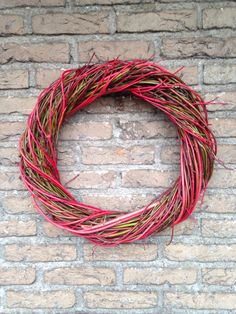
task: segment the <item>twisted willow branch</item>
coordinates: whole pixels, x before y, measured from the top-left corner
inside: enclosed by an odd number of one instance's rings
[[[60,78],[42,92],[28,120],[28,126],[20,139],[20,169],[22,178],[26,186],[32,195],[36,206],[43,216],[54,225],[90,240],[99,245],[116,245],[122,243],[132,242],[139,239],[143,239],[168,227],[173,227],[187,218],[193,211],[200,196],[201,192],[205,192],[209,180],[212,174],[216,151],[216,140],[208,125],[206,105],[201,96],[189,87],[178,77],[157,64],[147,61],[137,60],[129,62],[116,59],[102,64],[87,65],[80,68],[64,71]],[[116,93],[128,93],[146,101],[162,111],[169,119],[175,125],[180,143],[180,174],[176,182],[163,193],[146,206],[133,212],[126,213],[105,210],[77,202],[74,198],[61,183],[57,165],[57,144],[60,129],[64,120],[100,97],[106,95]]]

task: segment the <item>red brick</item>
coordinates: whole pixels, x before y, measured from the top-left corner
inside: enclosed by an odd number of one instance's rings
[[[60,13],[54,13],[48,14],[36,15],[32,17],[32,27],[34,33],[43,34],[77,34],[108,33],[110,32],[109,25],[109,10],[104,12],[97,12],[75,13],[70,14]]]
[[[17,89],[26,88],[29,86],[28,77],[28,71],[23,69],[9,69],[7,70],[0,70],[0,89]]]
[[[140,59],[150,58],[155,54],[154,50],[154,46],[152,42],[144,41],[139,41],[135,40],[125,41],[93,41],[81,42],[78,44],[79,58],[80,62],[85,62],[89,61],[93,54],[95,53],[97,58],[104,61],[114,58],[118,57],[125,60]]]
[[[25,33],[24,26],[24,21],[22,16],[6,15],[1,15],[0,18],[0,33],[5,35],[12,34],[21,35]],[[2,2],[1,0],[0,4],[0,8],[1,8]],[[6,0],[3,2],[8,1]]]

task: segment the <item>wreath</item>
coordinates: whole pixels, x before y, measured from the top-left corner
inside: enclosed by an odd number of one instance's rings
[[[206,108],[207,104],[199,94],[183,82],[176,74],[171,73],[159,65],[146,60],[124,61],[116,59],[100,64],[88,64],[80,68],[67,70],[53,83],[40,94],[36,104],[28,119],[28,125],[20,140],[20,170],[22,179],[33,198],[35,205],[42,215],[51,223],[76,235],[86,238],[97,245],[110,246],[146,238],[169,227],[173,229],[175,225],[185,220],[193,211],[200,196],[204,196],[208,183],[213,171],[214,161],[216,157],[216,140],[209,126]],[[175,125],[180,143],[180,174],[177,180],[163,193],[146,206],[132,212],[124,212],[105,210],[78,202],[62,184],[57,166],[57,146],[58,138],[63,121],[102,96],[115,93],[130,94],[151,104],[163,112],[170,121]]]

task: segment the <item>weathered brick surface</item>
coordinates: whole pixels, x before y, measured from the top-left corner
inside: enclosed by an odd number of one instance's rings
[[[34,221],[23,221],[11,220],[9,221],[0,221],[0,237],[19,236],[31,236],[36,234],[36,222]]]
[[[121,146],[111,147],[103,147],[92,146],[88,147],[82,147],[82,162],[85,164],[150,164],[154,163],[154,153],[155,149],[154,146],[133,146],[125,148]]]
[[[13,261],[28,261],[35,262],[42,261],[40,262],[53,261],[70,261],[76,259],[76,250],[75,246],[66,244],[42,245],[12,244],[10,244],[5,246],[5,254],[6,260]]]
[[[25,33],[23,17],[19,16],[9,15],[1,15],[0,22],[0,34],[5,35],[21,35]],[[0,3],[0,7],[1,9],[2,2]]]
[[[24,285],[31,284],[35,281],[36,277],[36,273],[34,268],[30,267],[0,267],[0,284],[3,285]]]
[[[202,270],[202,274],[203,282],[210,285],[220,285],[225,286],[229,285],[232,286],[236,284],[236,270],[233,268],[205,268]]]
[[[226,314],[235,312],[236,256],[235,212],[236,208],[236,111],[235,72],[236,48],[235,15],[236,7],[234,1],[123,0],[0,0],[0,7],[0,173],[0,239],[0,313],[65,314],[85,313],[108,314],[142,313],[157,314]],[[33,200],[20,179],[18,143],[20,136],[27,126],[27,116],[35,105],[40,91],[59,78],[64,70],[78,67],[90,61],[93,55],[92,62],[100,62],[118,57],[125,60],[146,59],[156,62],[181,78],[195,90],[199,91],[206,101],[217,101],[208,106],[209,124],[217,138],[218,149],[217,156],[229,169],[223,167],[216,161],[213,175],[203,201],[199,200],[195,210],[188,219],[145,240],[115,247],[98,247],[46,221],[33,205]],[[180,146],[175,127],[160,111],[150,104],[128,94],[119,94],[101,97],[65,121],[59,135],[58,148],[58,166],[61,181],[77,201],[107,210],[133,211],[145,206],[155,199],[180,175]]]
[[[225,84],[236,83],[236,66],[235,64],[231,64],[219,65],[216,64],[212,65],[206,65],[204,68],[204,83],[209,85],[216,84]]]
[[[64,5],[65,1],[66,0],[2,0],[0,4],[0,8],[7,8],[22,7],[27,6],[38,7],[43,6],[41,7],[48,6],[60,6]]]
[[[154,292],[137,292],[127,291],[123,292],[117,291],[93,291],[89,292],[86,292],[84,296],[85,301],[89,308],[104,308],[108,309],[115,308],[127,309],[136,308],[151,308],[157,305],[157,294]]]
[[[95,249],[90,245],[86,244],[84,247],[84,254],[85,260],[97,260],[120,261],[149,261],[154,260],[157,256],[157,247],[155,244],[137,245],[139,244],[124,245],[108,249],[109,248],[96,247]],[[132,252],[132,254],[129,253]]]
[[[165,283],[174,284],[191,284],[196,282],[197,274],[196,270],[192,269],[188,269],[180,268],[182,269],[172,268],[127,268],[124,272],[124,284],[151,284],[160,285]]]
[[[193,294],[187,293],[183,293],[180,292],[176,293],[165,293],[165,304],[170,306],[174,306],[178,308],[182,308],[201,309],[227,309],[231,310],[236,308],[236,295],[232,293],[191,293]]]
[[[17,89],[26,88],[29,86],[28,77],[28,71],[23,69],[17,69],[11,70],[13,69],[3,70],[1,68],[0,73],[0,89]]]
[[[212,28],[235,28],[235,24],[236,20],[235,21],[236,8],[234,7],[223,7],[219,8],[208,8],[204,10],[203,11],[203,28],[207,28],[205,29]]]
[[[88,267],[84,268],[78,267],[74,268],[68,267],[70,268],[57,268],[50,270],[46,271],[44,277],[45,282],[51,284],[57,284],[80,285],[113,285],[115,282],[115,274],[113,269],[107,268],[98,268]]]
[[[166,57],[173,58],[201,57],[205,56],[208,57],[236,57],[236,38],[230,38],[206,37],[198,38],[188,37],[186,38],[176,38],[178,39],[168,38],[163,40],[162,54]]]
[[[33,16],[32,21],[32,27],[34,33],[43,34],[61,34],[59,33],[72,34],[74,33],[79,34],[102,33],[109,33],[109,11],[104,12],[94,12],[71,14],[67,14],[61,13],[51,14],[37,15]]]
[[[33,291],[35,292],[27,291],[17,291],[11,290],[7,292],[7,303],[10,308],[26,308],[30,309],[41,308],[45,309],[56,308],[60,308],[64,309],[71,308],[75,303],[75,293],[71,291],[66,290],[62,291],[58,290],[52,291]]]
[[[178,11],[173,11],[151,12],[142,13],[144,12],[131,13],[123,12],[118,12],[117,17],[117,28],[118,32],[135,32],[158,31],[168,31],[173,32],[183,30],[196,29],[196,12],[193,10],[182,10]]]
[[[101,60],[105,61],[118,56],[122,59],[127,60],[135,59],[140,58],[138,59],[151,58],[154,54],[154,46],[152,42],[144,41],[100,41],[102,42],[96,41],[91,41],[87,42],[82,42],[78,44],[79,58],[80,62],[87,62],[92,56],[94,52],[97,57]]]

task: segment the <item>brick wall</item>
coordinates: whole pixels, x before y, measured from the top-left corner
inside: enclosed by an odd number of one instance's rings
[[[236,313],[236,224],[235,220],[236,200],[236,106],[235,102],[236,64],[236,38],[234,30],[236,26],[236,3],[232,1],[125,0],[0,0],[0,31],[2,36],[0,42],[0,168],[0,204],[1,208],[0,229],[1,245],[0,250],[0,313],[35,314],[83,313],[110,314],[121,313],[203,314]],[[193,218],[177,226],[172,244],[167,245],[170,239],[169,230],[140,243],[111,248],[95,247],[82,239],[74,237],[51,226],[33,209],[29,196],[19,178],[17,146],[20,134],[26,126],[27,115],[33,107],[37,96],[41,89],[57,78],[61,70],[77,66],[89,60],[94,51],[100,61],[119,56],[126,59],[153,57],[155,61],[162,60],[161,64],[173,70],[185,65],[181,76],[209,99],[216,98],[226,101],[229,105],[209,107],[209,118],[219,142],[219,156],[231,168],[228,171],[217,165],[203,205],[197,208]],[[59,145],[59,166],[64,184],[76,175],[80,176],[66,185],[76,197],[84,202],[112,209],[132,210],[145,204],[169,185],[178,175],[179,164],[178,143],[173,127],[163,116],[148,105],[128,97],[108,97],[100,100],[70,120],[63,128]]]

